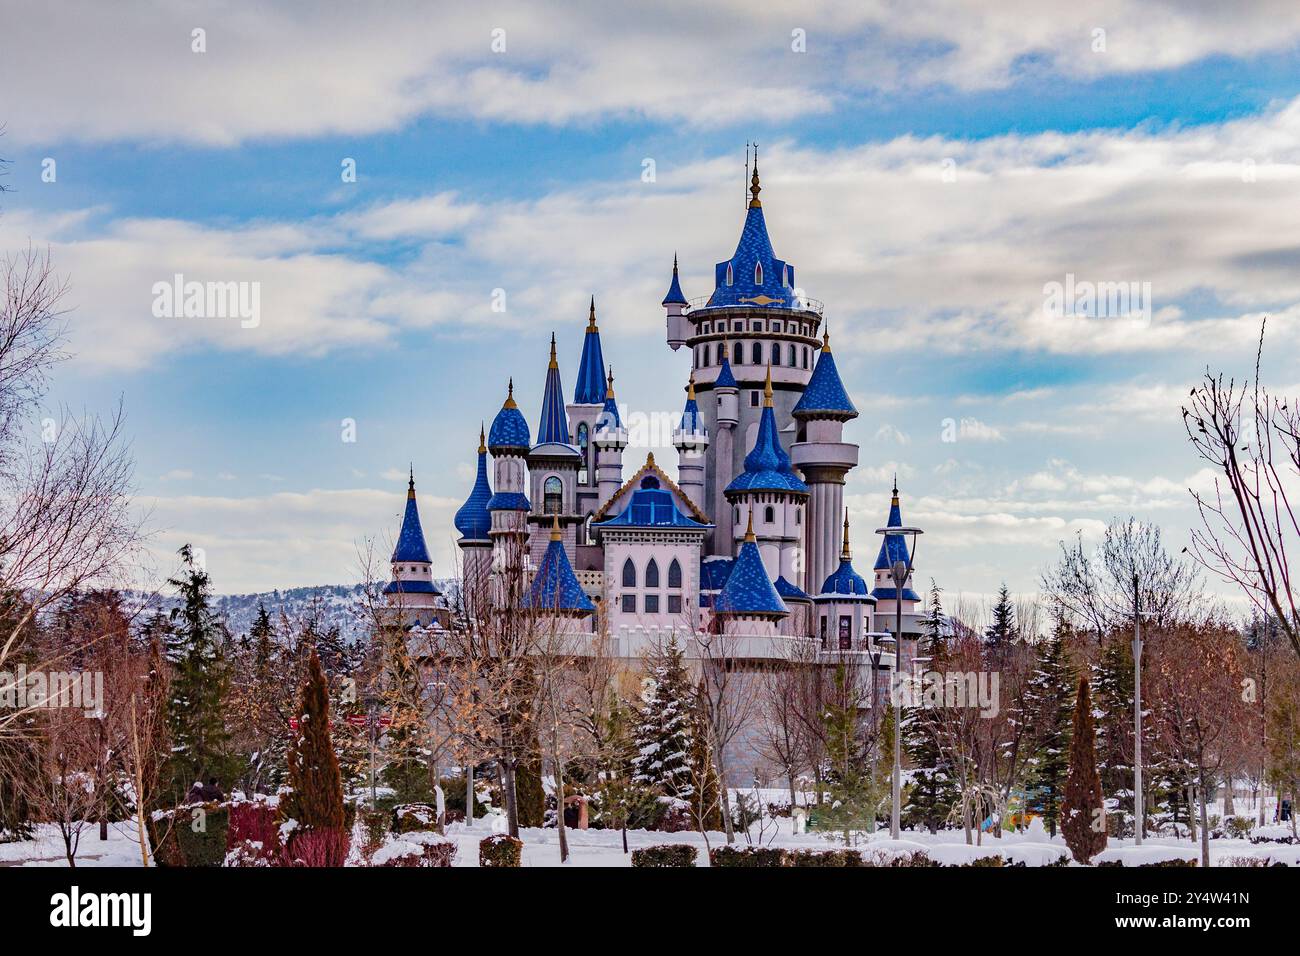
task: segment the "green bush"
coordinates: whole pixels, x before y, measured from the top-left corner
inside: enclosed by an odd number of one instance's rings
[[[1226,822],[1226,833],[1228,837],[1238,839],[1248,839],[1255,825],[1254,821],[1250,818],[1239,816],[1230,817]]]
[[[395,806],[391,814],[391,830],[397,834],[435,829],[437,821],[437,809],[428,803],[409,803]]]
[[[861,867],[865,865],[862,855],[859,851],[850,849],[819,850],[815,849],[786,850],[785,865],[796,867]]]
[[[965,863],[956,865],[961,867],[974,868],[999,868],[1006,865],[1004,859],[1000,856],[995,855],[991,856],[979,857]]]
[[[697,854],[697,848],[686,844],[669,844],[646,847],[634,850],[631,855],[631,866],[636,867],[691,867],[695,865]]]
[[[182,861],[181,865],[188,867],[221,867],[227,851],[227,835],[229,819],[228,806],[213,802],[200,805],[190,805],[178,808],[173,814],[172,830]]]
[[[523,842],[505,834],[494,834],[479,842],[479,867],[520,867]]]
[[[360,816],[361,826],[366,847],[376,847],[381,845],[390,829],[392,818],[391,812],[377,809],[372,811],[367,808],[363,808],[358,811]]]
[[[709,855],[711,867],[779,867],[785,865],[785,852],[782,848],[768,847],[738,847],[720,846],[710,851]]]

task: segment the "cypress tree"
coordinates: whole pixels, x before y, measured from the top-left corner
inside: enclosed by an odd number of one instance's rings
[[[1106,846],[1107,836],[1103,811],[1103,792],[1096,766],[1095,737],[1090,689],[1087,674],[1080,674],[1073,720],[1069,770],[1061,812],[1063,836],[1075,860],[1085,865]]]
[[[852,844],[854,831],[874,829],[879,782],[874,778],[870,751],[865,744],[856,692],[847,669],[843,664],[837,664],[832,679],[833,693],[823,709],[823,724],[826,740],[826,788],[831,799],[817,815],[829,827],[843,832],[846,844]],[[877,775],[883,770],[887,776],[891,764],[885,765],[882,748],[878,748]],[[887,719],[881,721],[881,731],[886,729]],[[883,733],[876,736],[879,741]]]
[[[318,656],[313,649],[308,664],[308,672],[302,688],[297,711],[298,729],[289,752],[289,778],[292,791],[292,815],[306,831],[342,831],[345,824],[344,797],[340,770],[333,746],[330,724],[330,699],[329,686]]]
[[[719,831],[723,829],[721,793],[711,742],[707,695],[702,682],[697,687],[690,703],[689,766],[695,792],[690,799],[693,819],[699,831]]]

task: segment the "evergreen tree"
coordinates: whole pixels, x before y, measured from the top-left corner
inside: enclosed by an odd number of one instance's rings
[[[231,755],[230,735],[226,722],[225,707],[229,684],[229,673],[223,649],[224,626],[210,612],[210,582],[208,574],[196,564],[191,546],[187,544],[180,549],[183,566],[181,577],[168,580],[178,591],[183,604],[171,612],[167,653],[174,670],[168,712],[168,727],[173,746],[167,776],[173,796],[180,801],[194,782],[215,777],[227,787],[238,774],[238,760]]]
[[[1015,642],[1017,635],[1014,607],[1006,583],[1000,587],[998,600],[993,609],[993,620],[985,632],[984,641],[986,647],[994,657],[1003,653]]]
[[[633,762],[633,781],[641,785],[656,788],[664,795],[689,801],[693,793],[692,778],[689,763],[691,747],[690,734],[692,687],[685,666],[683,653],[673,636],[656,660],[651,675],[652,689],[643,709],[635,734],[637,752]]]
[[[1041,816],[1051,835],[1056,835],[1069,764],[1072,698],[1075,677],[1067,645],[1068,626],[1063,619],[1058,619],[1053,631],[1035,647],[1035,665],[1029,679],[1025,699],[1026,716],[1033,734],[1032,743],[1033,751],[1028,761],[1026,809]]]
[[[292,791],[290,803],[291,814],[306,831],[342,831],[345,824],[344,797],[340,772],[332,741],[329,685],[317,654],[313,650],[308,663],[308,673],[302,689],[297,710],[298,728],[289,752],[289,778]]]
[[[931,659],[930,670],[941,670],[935,663],[943,660],[946,655],[949,625],[941,603],[941,589],[932,581],[929,604],[929,609],[920,624],[925,638],[926,653]]]
[[[384,687],[382,698],[385,715],[392,719],[382,739],[385,761],[382,775],[384,782],[393,789],[400,802],[430,802],[433,794],[427,744],[428,732],[422,711],[423,683],[418,667],[411,657],[402,627],[392,627],[384,636]]]
[[[870,749],[864,739],[862,722],[856,689],[847,668],[841,663],[836,666],[832,679],[832,693],[824,708],[822,720],[826,741],[826,764],[825,783],[831,799],[819,813],[819,819],[829,828],[842,831],[846,844],[853,844],[855,832],[874,829],[879,793],[880,766],[873,768]],[[881,748],[877,748],[877,765],[884,763]]]
[[[633,763],[636,755],[636,713],[611,689],[606,713],[603,720],[598,759],[599,777],[599,801],[594,823],[623,831],[624,852],[627,852],[626,829],[651,829],[657,824],[662,808],[656,790],[634,781]]]
[[[1091,683],[1094,687],[1098,713],[1097,730],[1097,762],[1104,795],[1118,807],[1121,820],[1116,835],[1127,833],[1132,824],[1134,775],[1133,770],[1133,715],[1134,699],[1133,660],[1129,634],[1116,631],[1103,639],[1100,657],[1092,669]]]
[[[904,826],[913,828],[923,826],[932,833],[945,823],[960,795],[938,743],[937,730],[943,707],[918,706],[905,710],[903,718],[903,748],[913,768],[902,817]],[[921,623],[926,652],[930,659],[926,668],[930,672],[943,673],[947,665],[948,623],[941,604],[941,590],[932,582],[928,611]]]
[[[688,764],[694,791],[690,799],[692,818],[699,831],[721,831],[723,826],[721,792],[711,741],[707,694],[702,682],[696,689],[690,702],[689,757]]]
[[[1106,846],[1107,836],[1102,809],[1103,793],[1096,765],[1093,708],[1087,674],[1080,674],[1072,724],[1069,769],[1061,811],[1061,830],[1075,860],[1085,865]]]

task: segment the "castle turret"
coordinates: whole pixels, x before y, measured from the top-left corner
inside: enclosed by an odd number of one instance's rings
[[[710,439],[699,410],[694,385],[693,373],[687,386],[687,398],[680,424],[673,434],[673,443],[679,454],[678,485],[698,508],[707,505],[705,499],[704,453],[709,444]]]
[[[491,515],[487,507],[491,494],[488,478],[486,437],[482,427],[477,452],[477,470],[475,482],[467,500],[455,514],[454,525],[461,536],[457,543],[462,552],[462,590],[467,607],[473,615],[485,609],[490,596],[488,589],[492,564]]]
[[[621,421],[615,397],[613,385],[614,379],[611,368],[608,375],[605,402],[595,430],[595,441],[597,448],[598,487],[599,507],[603,507],[622,487],[621,469],[623,452],[628,442],[628,434]]]
[[[593,295],[590,303],[588,323],[584,336],[573,400],[568,407],[568,420],[573,444],[577,449],[581,458],[576,481],[576,513],[583,516],[592,514],[599,506],[597,449],[594,443],[594,433],[604,405],[606,388],[605,367]],[[579,534],[580,543],[587,543]]]
[[[409,481],[406,504],[400,533],[391,559],[392,579],[383,591],[389,605],[400,608],[404,617],[416,623],[427,624],[435,617],[433,610],[437,605],[440,594],[432,581],[432,565],[420,522],[412,469]]]
[[[577,529],[583,522],[577,511],[576,489],[582,457],[571,441],[557,358],[555,337],[552,333],[549,359],[536,442],[528,454],[528,462],[533,508],[529,518],[530,524],[542,527],[542,532],[531,536],[531,550],[534,563],[539,561],[548,544],[544,529],[552,524],[552,516],[557,516],[571,561],[575,553]]]
[[[498,601],[515,594],[525,563],[528,535],[527,517],[531,507],[526,492],[526,459],[531,445],[529,428],[513,397],[513,383],[511,379],[507,396],[488,433],[488,449],[493,458],[494,477],[493,484],[495,490],[487,504],[491,520],[490,536],[493,543],[492,557]]]
[[[830,347],[828,333],[824,331],[822,348],[812,376],[792,414],[798,425],[796,442],[791,446],[791,459],[800,471],[809,490],[807,521],[805,527],[807,582],[820,582],[831,571],[835,564],[839,517],[843,509],[843,489],[847,472],[858,464],[858,446],[843,442],[843,425],[859,415],[841,381]]]
[[[677,257],[675,253],[671,281],[669,289],[661,304],[665,307],[667,314],[667,342],[674,352],[685,343],[687,335],[685,312],[688,303],[681,289],[679,278]]]
[[[726,346],[724,341],[722,362],[713,386],[715,398],[715,438],[712,458],[717,468],[721,468],[733,460],[736,427],[739,421],[738,398],[738,387],[725,353]],[[734,535],[730,530],[724,531],[730,525],[726,517],[729,510],[725,491],[731,475],[715,475],[715,480],[709,483],[706,456],[706,493],[713,499],[708,503],[719,529],[711,536],[711,555],[730,558],[734,553]]]
[[[759,637],[776,637],[779,622],[790,613],[777,590],[762,557],[753,527],[752,511],[737,556],[724,585],[714,602],[714,616],[722,633],[740,636]]]
[[[804,580],[802,554],[804,543],[803,518],[809,490],[794,470],[790,459],[780,442],[772,397],[773,393],[770,373],[764,387],[763,407],[753,448],[744,460],[744,470],[726,486],[726,498],[732,505],[733,528],[737,539],[754,532],[753,524],[748,532],[742,531],[742,516],[749,508],[757,518],[757,542],[771,578],[784,577],[786,581],[801,587]]]
[[[538,563],[537,571],[528,590],[523,596],[521,607],[561,617],[584,617],[593,613],[596,607],[584,592],[575,575],[563,543],[559,515],[553,514],[549,542]],[[562,653],[558,648],[553,653]]]

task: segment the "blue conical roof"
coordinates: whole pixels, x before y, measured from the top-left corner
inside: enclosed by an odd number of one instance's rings
[[[881,547],[874,568],[878,571],[889,571],[895,562],[902,562],[910,567],[910,560],[905,536],[901,534],[892,534],[886,533],[883,537]],[[897,487],[895,485],[886,528],[903,527],[900,503]],[[872,596],[879,600],[894,600],[896,596],[896,588],[891,586],[883,586],[873,589]],[[911,587],[904,587],[901,598],[905,601],[920,601],[919,597]]]
[[[688,394],[680,424],[680,430],[686,433],[707,434],[707,430],[703,419],[700,414],[694,388],[694,379],[692,375],[688,388]]]
[[[736,250],[731,259],[715,264],[715,288],[707,304],[712,307],[753,304],[771,308],[796,308],[794,269],[792,265],[775,257],[758,194],[760,190],[756,160],[751,185],[752,197]]]
[[[729,492],[758,491],[781,491],[807,494],[807,486],[795,472],[790,459],[780,442],[771,400],[769,371],[769,380],[754,447],[745,458],[744,471],[735,477],[725,490]]]
[[[688,305],[688,303],[682,291],[679,281],[677,258],[675,254],[671,281],[669,289],[661,304],[665,306],[672,304]]]
[[[524,607],[538,610],[585,614],[594,612],[595,606],[586,595],[576,578],[563,545],[557,525],[553,531],[550,542],[531,585],[522,602]]]
[[[513,384],[512,379],[509,385],[507,398],[494,420],[488,435],[488,447],[495,455],[500,451],[527,450],[531,445],[529,428],[513,397]]]
[[[557,443],[566,445],[569,441],[567,414],[563,396],[556,354],[555,338],[552,334],[551,353],[546,378],[540,419],[537,437],[537,444]]]
[[[574,396],[574,404],[593,404],[598,405],[604,403],[606,390],[604,373],[605,369],[599,332],[595,318],[594,295],[591,301],[588,326],[585,333]]]
[[[851,558],[842,554],[838,568],[824,581],[820,593],[863,598],[868,597],[868,587],[866,581],[853,568]]]
[[[728,356],[724,355],[719,371],[714,383],[715,388],[737,388],[738,385],[731,368]]]
[[[486,540],[491,526],[491,520],[487,505],[491,495],[487,471],[487,451],[482,433],[480,439],[476,480],[468,498],[454,516],[454,525],[461,535],[461,541],[473,540],[477,541]]]
[[[409,485],[403,521],[398,540],[391,561],[395,563],[431,563],[421,525],[418,510],[412,473]]]
[[[746,536],[725,583],[714,603],[715,614],[724,615],[737,615],[752,614],[774,616],[784,616],[788,614],[788,609],[767,573],[751,530]]]
[[[597,421],[597,430],[606,429],[622,429],[622,424],[614,393],[612,367],[609,371],[606,386],[605,397],[601,415]]]
[[[858,412],[849,398],[838,373],[834,358],[829,347],[828,333],[823,340],[823,347],[808,384],[792,412],[793,417],[816,418],[820,417],[847,420],[857,417]]]

